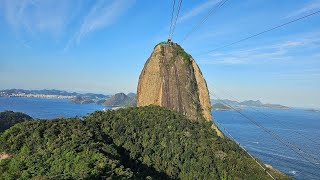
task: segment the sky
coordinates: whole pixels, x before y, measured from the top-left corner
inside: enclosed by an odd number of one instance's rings
[[[16,88],[31,89],[59,89],[80,92],[90,92],[110,94],[121,92],[136,92],[139,75],[146,61],[156,44],[167,39],[169,35],[172,7],[172,1],[126,0],[98,0],[94,1],[62,0],[0,0],[0,89]],[[265,103],[277,103],[289,106],[300,107],[320,108],[320,13],[302,20],[237,44],[213,51],[214,49],[278,25],[320,10],[320,0],[229,0],[223,6],[208,17],[206,21],[196,28],[187,39],[181,42],[192,29],[218,4],[221,0],[184,0],[182,4],[173,37],[173,41],[181,44],[186,51],[193,56],[200,67],[210,90],[222,98],[237,100],[260,100]]]

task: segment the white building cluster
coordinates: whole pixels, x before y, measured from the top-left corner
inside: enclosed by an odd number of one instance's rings
[[[29,94],[23,93],[9,94],[11,95],[4,93],[6,92],[0,92],[0,96],[17,97],[22,97],[35,98],[39,98],[56,99],[70,99],[75,98],[75,96],[71,96],[57,95],[53,95],[37,94]]]

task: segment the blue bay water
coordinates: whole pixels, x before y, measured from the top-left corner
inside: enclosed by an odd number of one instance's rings
[[[243,117],[235,111],[213,111],[214,121],[219,121],[240,144],[253,155],[261,160],[266,164],[268,164],[281,171],[297,179],[305,180],[320,179],[320,128],[320,112],[311,112],[300,109],[282,109],[256,108],[254,109],[242,109],[241,112],[248,116],[264,127],[274,132],[286,141],[290,143],[288,146],[293,146],[298,148],[302,151],[297,150],[302,156],[307,157],[307,160],[296,153],[285,145],[276,140],[270,135],[259,128]],[[312,165],[309,161],[313,162],[316,165]],[[219,127],[222,131],[223,127]]]
[[[233,137],[253,155],[260,159],[265,163],[270,165],[279,170],[297,179],[305,180],[314,179],[320,179],[320,169],[314,166],[309,162],[298,155],[289,148],[278,142],[269,135],[248,121],[235,111],[213,111],[214,121],[219,121],[231,133]],[[315,161],[320,159],[320,112],[310,112],[300,109],[292,109],[286,110],[276,109],[258,108],[258,112],[251,109],[242,109],[242,112],[256,121],[260,124],[276,133],[287,141],[300,148],[305,152],[304,156],[312,155],[311,160]],[[104,108],[109,108],[101,105],[89,104],[75,104],[63,99],[50,99],[28,98],[12,98],[0,97],[0,111],[10,110],[18,112],[23,112],[35,118],[52,119],[62,117],[67,117],[84,116],[97,110],[101,110]]]
[[[109,108],[104,106],[95,104],[78,104],[72,103],[68,100],[64,99],[49,99],[35,98],[13,97],[0,97],[0,111],[11,110],[17,112],[22,112],[27,114],[34,118],[49,119],[65,117],[85,116],[89,113],[91,113],[97,110],[103,110],[103,108]]]

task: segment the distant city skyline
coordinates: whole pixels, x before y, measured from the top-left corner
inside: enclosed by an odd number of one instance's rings
[[[108,94],[136,92],[139,75],[154,46],[158,43],[168,38],[171,16],[172,1],[122,0],[107,0],[85,1],[67,0],[59,2],[52,0],[43,1],[39,0],[2,0],[0,4],[0,89],[20,88],[25,89],[55,89],[80,92],[88,92]],[[229,1],[209,17],[206,22],[194,31],[181,45],[198,63],[207,82],[209,89],[222,98],[242,100],[260,100],[265,103],[276,103],[294,107],[301,107],[320,108],[320,14],[307,18],[303,20],[241,43],[208,53],[206,52],[280,24],[287,22],[313,12],[320,10],[320,0],[297,1],[287,0],[280,1],[274,0],[267,1],[261,0],[246,0],[244,1]],[[201,0],[197,1],[183,1],[177,25],[173,37],[173,41],[179,43],[191,30],[221,0]]]

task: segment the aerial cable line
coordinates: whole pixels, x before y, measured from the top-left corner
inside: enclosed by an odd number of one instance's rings
[[[177,10],[175,19],[173,25],[171,33],[169,37],[169,39],[172,39],[175,29],[178,17],[179,17],[180,7],[181,9],[182,0],[179,0],[178,9]]]
[[[265,113],[260,111],[256,108],[252,107],[254,106],[249,105],[247,106],[256,112],[259,113],[272,120],[274,120],[274,121],[288,129],[292,129],[290,127],[279,121],[274,118],[273,118]],[[290,131],[293,132],[310,141],[311,142],[312,142],[316,145],[320,147],[320,143],[310,138],[302,133],[298,131]],[[224,91],[225,93],[223,94],[226,94],[235,100],[239,102],[240,101],[229,93],[226,93],[226,91]],[[215,87],[215,89],[219,89],[220,88]],[[222,91],[221,88],[220,91]],[[211,83],[210,85],[212,86]]]
[[[238,142],[237,141],[225,127],[216,119],[215,120],[224,130],[235,143],[249,155],[263,170],[274,180],[277,179],[273,177],[267,170],[267,168],[266,168],[254,157]]]
[[[174,14],[175,4],[175,0],[173,0],[173,3],[171,17],[171,21],[169,33],[169,37],[170,39],[172,29],[173,21]]]
[[[247,137],[246,139],[245,137],[242,141],[247,144],[252,143],[256,144],[257,148],[259,148],[259,150],[263,149],[267,151],[268,150],[275,151],[273,152],[278,152],[284,149],[282,148],[284,147],[272,147],[272,148],[268,146],[268,148],[266,148],[262,146],[259,146],[265,143],[264,142],[268,141],[270,139],[268,134],[262,134],[258,136],[254,136],[255,140],[257,140],[256,142],[248,141]],[[246,125],[249,129],[252,128],[250,129],[254,128],[258,128],[252,124],[248,123],[243,124]],[[235,118],[235,114],[233,114],[232,117],[232,122],[234,122],[235,121],[234,116]],[[240,143],[241,138],[238,138],[239,142],[238,140],[239,145]],[[247,146],[243,146],[244,148]],[[216,121],[218,121],[217,119]],[[230,130],[229,132],[231,132]],[[266,137],[267,136],[269,137]]]
[[[239,110],[233,107],[215,95],[212,95],[215,97],[220,101],[225,104],[229,106],[229,107],[237,112],[252,123],[270,135],[275,139],[282,143],[283,144],[287,147],[294,151],[294,152],[300,156],[304,159],[311,163],[313,165],[318,168],[320,168],[316,165],[318,162],[315,163],[311,161],[300,153],[301,152],[307,155],[308,155],[308,157],[317,161],[318,161],[317,159],[300,149],[300,148],[293,145],[289,142],[284,139],[272,131],[268,129],[261,125],[251,118],[243,113]]]
[[[269,32],[282,27],[290,24],[301,20],[317,14],[320,13],[320,9],[319,11],[314,12],[310,14],[304,16],[290,21],[280,25],[278,25],[269,29],[263,31],[247,37],[231,43],[218,47],[205,53],[200,54],[202,55],[203,54],[207,54],[215,51],[221,49],[228,47],[233,45],[247,40],[258,36],[265,33]]]
[[[284,145],[289,148],[301,157],[310,163],[314,166],[320,169],[320,167],[317,165],[319,162],[320,161],[309,154],[300,149],[300,148],[293,145],[289,142],[284,139],[272,131],[266,128],[258,123],[253,119],[243,113],[239,110],[233,107],[224,101],[219,98],[219,97],[212,93],[209,93],[216,98],[224,104],[229,106],[229,107],[237,112],[252,123],[270,135],[276,140],[283,144]],[[317,162],[313,162],[302,154],[308,155],[307,156],[310,158],[316,161]],[[302,152],[303,154],[300,153]]]
[[[258,138],[259,142],[258,140],[259,143],[257,144],[260,144],[260,142],[264,142],[267,138],[268,137],[262,137],[258,136],[255,138]],[[279,151],[280,151],[280,148],[272,148],[268,147],[268,150]],[[249,124],[246,124],[247,127],[250,127]],[[232,120],[234,120],[234,117],[232,117]],[[302,149],[298,147],[296,147],[299,149]],[[268,135],[270,134],[265,134]],[[260,146],[259,149],[261,148]],[[310,161],[305,161],[308,162]],[[318,164],[320,163],[315,163]],[[228,106],[227,104],[226,106]],[[252,126],[254,126],[253,124]]]
[[[205,20],[206,22],[208,18],[213,14],[227,2],[229,0],[226,0],[222,1],[224,0],[220,1],[220,3],[216,5],[211,9],[207,15],[196,24],[193,27],[180,42],[180,44],[186,40],[191,34],[197,30],[197,28],[198,28],[205,23]]]
[[[172,39],[176,26],[177,21],[179,16],[180,8],[181,8],[182,0],[179,0],[178,10],[177,8],[177,10],[175,19],[173,25],[171,33],[169,37],[169,39]]]
[[[243,149],[245,149],[245,146],[244,146],[232,136],[230,131],[228,131],[226,127],[222,125],[222,123],[220,122],[215,118],[212,119],[214,120],[220,125],[219,127],[221,126],[234,141]],[[270,147],[266,148],[262,148],[266,150],[271,150],[277,152],[282,150],[282,148],[278,147],[280,148],[273,148]],[[262,142],[267,140],[268,139],[269,141],[269,138],[265,137],[257,136],[255,137],[259,139],[259,142]],[[286,158],[279,156],[279,158],[284,159]],[[245,150],[249,155],[251,154],[249,152]],[[243,141],[248,143],[250,141],[245,141],[245,140]],[[234,114],[232,119],[233,121],[234,119]],[[245,125],[249,127],[249,124],[247,124]],[[262,147],[259,147],[259,149],[260,151]],[[259,162],[260,161],[256,162],[259,163]],[[255,157],[254,159],[256,160]],[[307,162],[309,161],[304,161]],[[254,126],[253,124],[252,126]]]
[[[233,107],[224,101],[222,100],[217,96],[212,93],[209,93],[215,97],[224,104],[228,105],[229,107],[237,112],[252,123],[261,129],[266,132],[270,135],[275,139],[277,140],[292,150],[297,154],[307,161],[311,163],[314,166],[318,168],[320,168],[317,165],[318,162],[314,163],[304,156],[299,152],[300,151],[307,155],[311,158],[317,161],[318,161],[317,159],[303,151],[299,148],[295,146],[294,146],[289,142],[285,140],[281,137],[275,133],[261,125],[251,118],[243,113],[239,110]],[[296,149],[295,149],[296,147],[299,151],[296,150]]]

